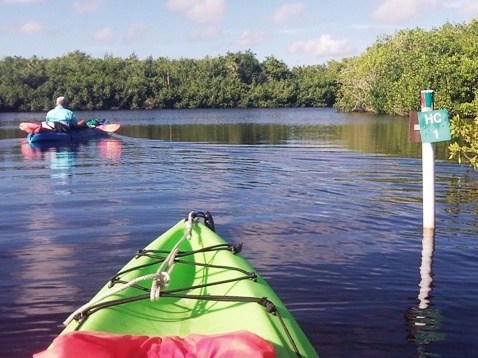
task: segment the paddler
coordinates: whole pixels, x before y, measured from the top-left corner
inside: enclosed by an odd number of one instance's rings
[[[56,99],[56,104],[55,108],[49,111],[46,116],[46,121],[47,127],[61,131],[65,130],[68,131],[76,129],[79,129],[85,125],[85,120],[78,122],[73,112],[69,109],[65,108],[67,104],[67,99],[63,96],[61,96]]]

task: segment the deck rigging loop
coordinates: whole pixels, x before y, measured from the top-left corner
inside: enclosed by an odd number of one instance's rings
[[[196,212],[193,211],[189,213],[188,217],[185,222],[186,230],[182,238],[178,240],[173,248],[168,255],[164,260],[157,270],[153,277],[150,294],[150,300],[153,301],[159,300],[161,296],[161,290],[166,289],[170,282],[170,278],[175,265],[175,261],[177,257],[179,250],[180,245],[185,241],[191,239],[194,222],[198,217]]]

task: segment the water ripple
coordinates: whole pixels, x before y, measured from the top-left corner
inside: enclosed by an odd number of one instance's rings
[[[72,148],[31,149],[21,140],[1,140],[0,201],[2,244],[0,267],[4,273],[0,292],[2,336],[0,342],[7,355],[20,357],[45,347],[60,330],[58,324],[75,308],[87,301],[135,252],[192,210],[209,210],[214,214],[218,233],[233,243],[244,242],[243,254],[268,281],[291,310],[322,356],[392,357],[423,356],[453,356],[459,346],[460,356],[472,356],[477,349],[475,335],[478,319],[474,303],[478,290],[476,282],[478,242],[478,197],[477,174],[466,167],[440,161],[436,163],[436,207],[437,229],[431,269],[430,306],[424,310],[419,308],[422,256],[421,160],[349,150],[343,141],[325,139],[328,131],[316,140],[295,138],[279,145],[236,145],[144,139],[121,136]]]

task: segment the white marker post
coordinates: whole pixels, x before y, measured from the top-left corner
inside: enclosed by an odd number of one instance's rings
[[[433,235],[435,230],[435,143],[430,142],[426,143],[422,143],[422,168],[423,190],[423,227],[424,233]],[[434,90],[421,90],[421,112],[426,112],[433,111],[434,105]]]
[[[432,270],[433,256],[435,244],[435,142],[451,140],[451,135],[447,109],[437,110],[433,110],[434,104],[434,90],[421,90],[421,111],[418,115],[418,119],[422,144],[422,165],[423,187],[423,238],[422,261],[420,269],[421,279],[419,297],[419,309],[429,309],[431,292],[433,284],[433,274]],[[416,316],[422,320],[415,325],[427,325],[422,321],[427,318],[423,316]]]
[[[435,241],[435,143],[429,141],[421,127],[422,147],[423,208],[423,230],[422,253],[422,259],[420,269],[421,280],[419,285],[420,289],[418,297],[420,310],[429,308],[433,279],[432,266]],[[421,112],[431,112],[434,108],[434,90],[421,90]],[[425,115],[425,125],[431,125],[434,121],[430,113]],[[425,323],[416,321],[414,325],[423,326]],[[420,321],[426,317],[420,316]]]

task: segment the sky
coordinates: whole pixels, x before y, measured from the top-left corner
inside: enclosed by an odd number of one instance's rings
[[[74,51],[79,51],[96,58],[111,56],[125,58],[135,54],[139,59],[164,57],[170,59],[215,57],[237,52],[252,51],[260,62],[271,55],[291,67],[324,64],[331,60],[340,60],[362,54],[383,35],[394,35],[398,30],[418,28],[428,30],[442,27],[445,23],[466,24],[478,16],[478,0],[128,0],[0,0],[0,59],[9,56],[51,58],[63,56]]]

